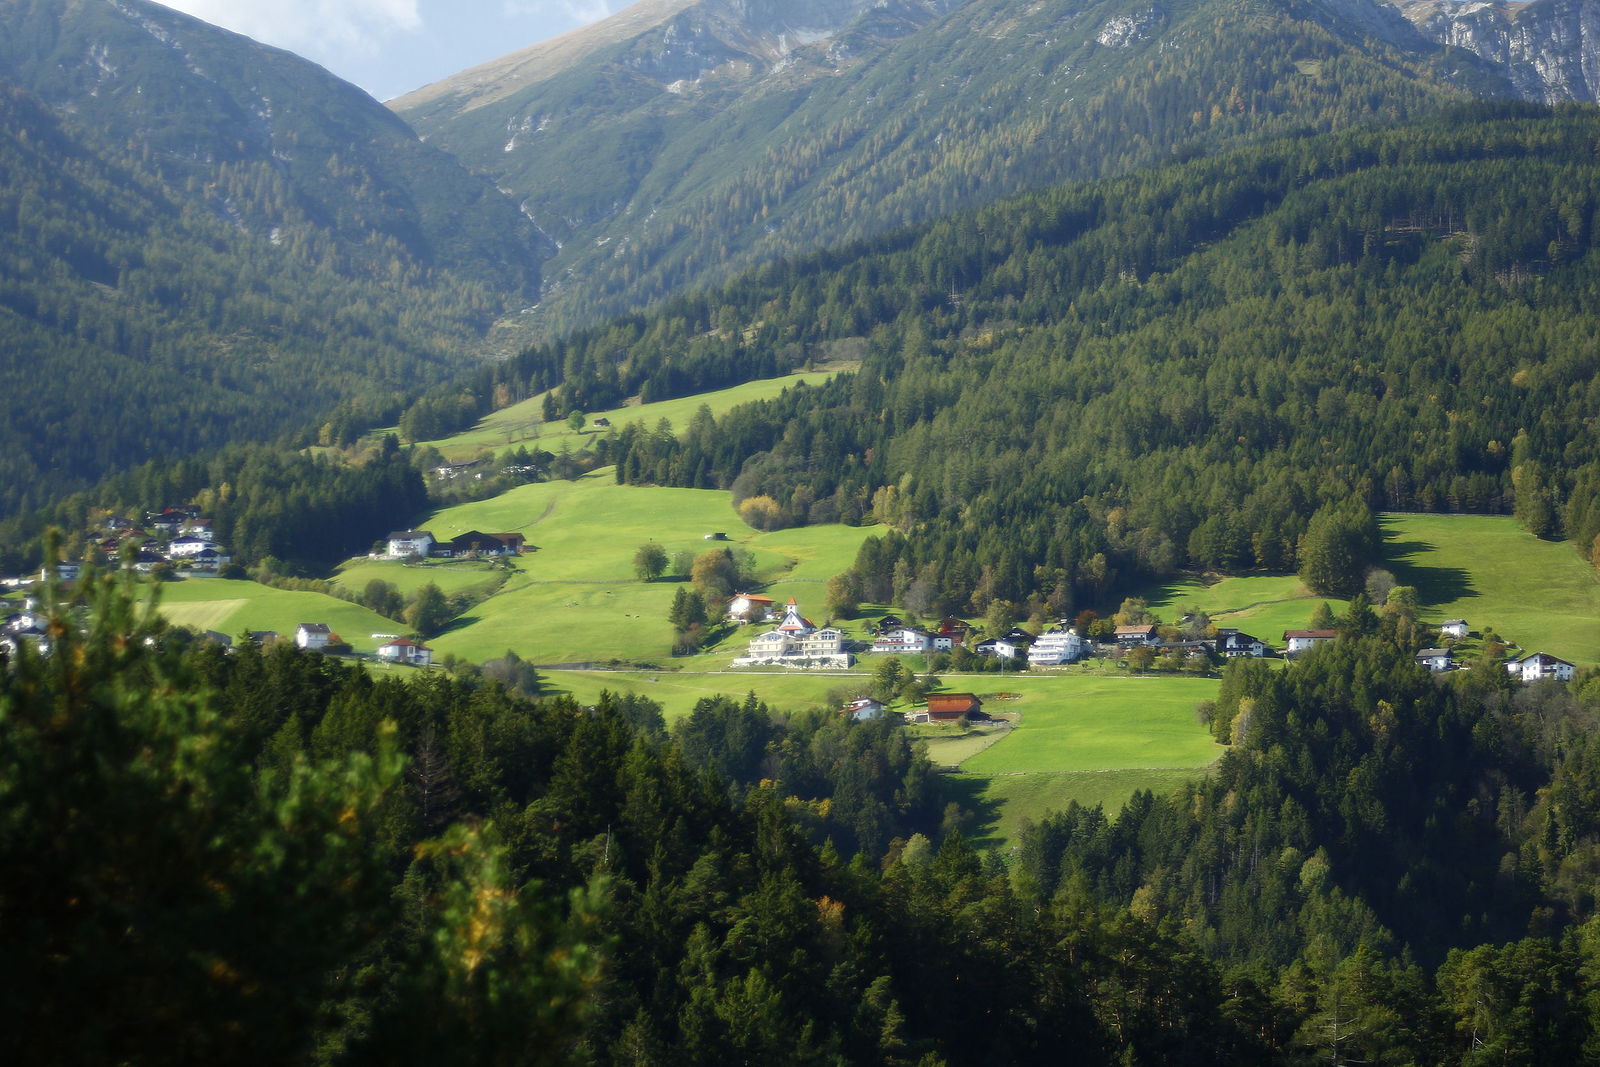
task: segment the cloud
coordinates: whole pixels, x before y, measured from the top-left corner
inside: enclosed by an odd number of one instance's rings
[[[423,26],[417,0],[248,0],[160,0],[168,6],[266,43],[316,57],[340,49],[373,52],[394,35],[417,31]]]

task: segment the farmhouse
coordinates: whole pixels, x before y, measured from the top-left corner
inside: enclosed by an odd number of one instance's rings
[[[394,559],[402,559],[414,556],[427,556],[436,540],[429,531],[405,530],[390,533],[387,538],[387,557]]]
[[[1468,624],[1466,620],[1458,619],[1444,621],[1440,627],[1441,636],[1450,638],[1462,639],[1468,636]]]
[[[756,621],[764,621],[769,618],[776,602],[771,598],[751,593],[742,592],[735,595],[729,603],[728,614],[729,618],[740,623],[748,623]]]
[[[169,544],[167,550],[170,557],[177,558],[182,558],[196,555],[207,548],[211,542],[207,539],[196,536],[186,536],[175,537]]]
[[[1544,652],[1535,652],[1519,660],[1506,662],[1506,668],[1509,673],[1526,683],[1552,678],[1561,681],[1571,681],[1575,672],[1575,666],[1571,663]]]
[[[1449,671],[1453,665],[1451,650],[1443,648],[1424,648],[1417,653],[1415,659],[1418,664],[1425,667],[1431,671],[1438,672]]]
[[[1114,635],[1115,641],[1120,645],[1125,647],[1143,644],[1155,644],[1158,640],[1157,627],[1153,624],[1136,624],[1115,627]]]
[[[1263,657],[1267,654],[1267,646],[1259,639],[1236,629],[1218,629],[1217,650],[1224,658]]]
[[[928,719],[934,722],[953,722],[965,715],[971,716],[980,713],[983,702],[973,693],[948,693],[946,694],[929,694],[928,699]]]
[[[1001,659],[1010,660],[1018,658],[1024,650],[1020,643],[1009,637],[987,639],[978,643],[974,647],[974,652],[981,656],[993,656]]]
[[[435,544],[430,551],[431,555],[441,558],[461,558],[477,556],[504,556],[520,554],[524,538],[521,534],[494,534],[470,530],[448,541]]]
[[[1028,651],[1029,666],[1055,666],[1074,663],[1088,654],[1091,645],[1074,628],[1057,628],[1042,633]]]
[[[884,633],[876,639],[871,647],[872,653],[895,654],[918,654],[927,652],[932,646],[934,640],[926,632],[914,627],[901,626]]]
[[[323,649],[329,644],[332,636],[331,629],[326,623],[301,623],[296,627],[295,640],[297,647],[304,649]]]
[[[378,658],[420,666],[428,666],[431,662],[431,651],[428,647],[405,638],[398,638],[379,646],[376,651]]]
[[[857,722],[868,721],[882,718],[885,713],[885,707],[879,702],[870,698],[863,698],[850,702],[838,711],[844,715],[851,721]]]
[[[1335,640],[1339,634],[1336,630],[1293,630],[1284,632],[1285,655],[1294,656],[1310,649],[1318,644]]]

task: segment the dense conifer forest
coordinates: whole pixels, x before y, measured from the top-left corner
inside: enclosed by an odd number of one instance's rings
[[[952,126],[946,165],[916,182],[927,148],[857,158],[864,182],[792,201],[800,221],[839,214],[854,245],[795,258],[461,371],[467,349],[538,273],[533,262],[463,262],[507,201],[451,230],[450,197],[409,201],[376,156],[297,170],[271,153],[183,160],[214,133],[146,113],[145,140],[110,145],[60,107],[59,57],[84,51],[47,3],[0,0],[27,30],[0,47],[0,221],[22,239],[0,246],[0,328],[16,357],[1,362],[0,571],[88,556],[80,581],[41,589],[46,627],[0,659],[0,1021],[18,1061],[64,1063],[678,1063],[1569,1064],[1600,1061],[1600,676],[1518,685],[1492,660],[1436,677],[1414,662],[1423,634],[1409,611],[1374,612],[1356,595],[1333,640],[1289,664],[1233,661],[1198,716],[1227,753],[1199,780],[1111,811],[1073,805],[1023,826],[1006,854],[973,848],[961,795],[899,728],[819,710],[777,714],[756,697],[705,699],[673,724],[641,696],[553,697],[520,659],[393,676],[241,635],[233,649],[161,621],[158,584],[98,566],[82,534],[105,516],[193,502],[242,561],[271,574],[320,573],[431,506],[416,444],[542,392],[547,420],[824,365],[847,372],[724,415],[606,432],[539,478],[614,464],[618,482],[723,489],[763,525],[878,524],[829,595],[973,615],[1001,601],[1059,618],[1176,571],[1298,571],[1316,592],[1356,593],[1378,546],[1377,510],[1501,512],[1600,561],[1600,339],[1600,112],[1483,104],[1434,113],[1485,73],[1445,53],[1358,61],[1317,5],[1230,11],[1210,49],[1149,51],[1151,79],[1106,77],[1083,112],[1038,107],[1015,124],[1009,163],[976,154],[996,126]],[[611,251],[592,294],[564,299],[572,322],[760,256],[742,224],[818,178],[834,146],[910,135],[910,125],[857,129],[835,112],[814,152],[738,176],[715,211],[664,216],[660,241]],[[976,185],[1023,188],[1057,178],[1051,124],[1082,144],[1088,181],[881,234],[885,220],[923,196],[930,213],[976,203]],[[884,86],[916,72],[886,61]]]
[[[531,366],[527,388],[562,379],[555,406],[677,374],[687,381],[741,345],[807,358],[859,336],[865,358],[859,373],[672,431],[621,430],[607,446],[621,481],[729,488],[736,499],[771,497],[777,524],[874,519],[905,534],[889,551],[940,592],[932,611],[960,609],[985,597],[1100,601],[1121,585],[1185,567],[1295,569],[1319,511],[1396,509],[1514,513],[1540,537],[1570,536],[1587,554],[1600,527],[1594,435],[1583,430],[1598,401],[1590,291],[1595,287],[1595,112],[1526,110],[1456,114],[1439,122],[1265,145],[1217,158],[1022,199],[883,242],[756,272],[715,294],[535,350],[496,371],[513,382]],[[672,330],[703,339],[672,351],[678,372],[651,365],[652,339]]]
[[[371,98],[311,64],[154,5],[3,0],[0,6],[0,329],[6,348],[0,383],[8,404],[0,429],[0,517],[27,511],[151,458],[171,460],[235,443],[314,437],[342,403],[371,417],[396,393],[458,373],[473,361],[489,324],[537,291],[540,242],[512,203],[416,136]]]
[[[1132,1063],[1576,1063],[1596,1044],[1595,767],[1596,685],[1518,687],[1491,665],[1442,684],[1402,653],[1377,618],[1352,612],[1338,642],[1281,671],[1236,662],[1208,714],[1233,746],[1212,776],[1167,798],[1140,793],[1118,818],[1074,807],[1027,829],[1012,860],[977,855],[962,839],[964,814],[899,730],[824,713],[776,718],[755,700],[707,699],[669,731],[643,698],[531,701],[472,673],[399,683],[290,648],[225,650],[163,627],[115,578],[91,574],[53,614],[51,656],[22,651],[0,671],[0,907],[7,1032],[18,1055],[55,1062],[160,1062],[176,1057],[255,1062],[612,1062],[975,1063],[1055,1059]]]

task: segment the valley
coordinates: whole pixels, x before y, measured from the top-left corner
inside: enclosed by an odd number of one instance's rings
[[[1561,1065],[1593,1061],[1600,1044],[1600,133],[1594,0],[1467,4],[1435,0],[650,0],[383,105],[310,63],[146,0],[0,0],[0,945],[0,1023],[19,1062],[604,1065],[755,1063],[953,1067],[984,1063]],[[365,5],[414,37],[440,12],[404,3]]]
[[[660,703],[669,724],[687,716],[702,698],[753,694],[779,714],[831,707],[850,686],[865,687],[883,657],[865,655],[848,671],[803,671],[729,666],[762,626],[711,625],[707,642],[693,655],[673,655],[669,611],[687,575],[640,581],[632,562],[640,544],[657,543],[670,557],[724,547],[748,556],[750,588],[781,604],[793,597],[819,619],[829,579],[851,568],[864,540],[883,532],[875,526],[820,525],[761,532],[744,523],[723,491],[618,485],[609,466],[567,481],[547,481],[407,519],[442,542],[470,530],[509,531],[527,539],[521,555],[495,560],[350,560],[329,578],[354,597],[376,579],[409,596],[428,583],[471,604],[426,641],[437,661],[480,663],[510,652],[539,669],[544,690],[594,705],[603,691],[634,694]],[[1204,774],[1222,752],[1196,717],[1196,704],[1216,697],[1215,679],[1135,676],[1103,658],[1071,667],[996,674],[938,671],[942,689],[974,691],[1007,727],[995,740],[989,727],[907,726],[935,763],[955,769],[951,785],[975,813],[971,831],[979,841],[1003,849],[1014,843],[1021,826],[1073,802],[1116,810],[1137,790],[1165,791]],[[1522,649],[1547,651],[1587,666],[1600,662],[1600,581],[1569,545],[1539,541],[1507,517],[1389,514],[1381,516],[1384,567],[1419,592],[1422,619],[1469,618],[1474,633],[1491,628]],[[407,627],[335,597],[219,580],[191,580],[165,586],[162,610],[174,624],[229,633],[272,630],[289,635],[299,621],[327,622],[357,653],[371,654],[382,636]],[[1249,575],[1192,577],[1139,590],[1152,615],[1169,622],[1202,611],[1214,625],[1238,627],[1281,649],[1282,631],[1306,627],[1319,604],[1344,614],[1347,600],[1311,594],[1297,575]],[[603,415],[612,423],[675,421],[703,405],[718,414],[813,378],[799,376],[754,383],[679,401],[617,409]],[[537,400],[487,416],[478,426],[428,445],[451,459],[518,444],[504,430],[536,419]],[[870,622],[891,606],[863,604],[853,618],[831,620],[852,642],[871,643]],[[542,447],[581,448],[595,437],[560,425],[537,430]],[[926,670],[925,656],[907,658],[914,671]],[[378,665],[373,669],[410,675],[410,668]]]

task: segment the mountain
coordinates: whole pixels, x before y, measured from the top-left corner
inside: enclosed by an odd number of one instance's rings
[[[1600,100],[1600,7],[1585,0],[1538,0],[1532,3],[1485,2],[1478,0],[1399,0],[1397,7],[1424,33],[1439,42],[1467,50],[1506,69],[1520,96],[1549,103]]]
[[[343,402],[369,401],[466,366],[494,318],[538,290],[541,240],[509,200],[413,133],[378,102],[306,61],[141,0],[0,0],[0,214],[11,237],[0,247],[0,383],[9,401],[0,434],[0,514],[53,497],[117,468],[240,439],[263,439],[306,429]]]
[[[1513,95],[1510,80],[1488,61],[1430,39],[1388,6],[1365,0],[1045,0],[1024,5],[1008,0],[840,0],[782,5],[734,0],[663,1],[638,5],[585,30],[457,76],[392,103],[419,132],[510,192],[561,251],[547,267],[542,321],[550,330],[594,319],[755,264],[861,238],[1032,189],[1109,174],[1258,137],[1316,132],[1372,121],[1393,121],[1476,96]]]
[[[1480,104],[1400,126],[1273,141],[1095,183],[1060,186],[853,247],[758,269],[714,291],[677,298],[636,319],[567,336],[495,366],[479,391],[515,394],[566,375],[551,403],[558,411],[616,384],[692,381],[741,348],[743,363],[850,352],[861,370],[716,419],[695,417],[681,438],[634,429],[605,445],[621,481],[730,489],[736,505],[756,497],[773,525],[877,521],[882,545],[857,561],[860,600],[899,604],[921,614],[980,613],[996,598],[1059,617],[1175,571],[1294,570],[1314,554],[1318,530],[1360,531],[1369,510],[1512,512],[1539,537],[1567,537],[1600,560],[1600,450],[1591,429],[1600,364],[1594,309],[1600,286],[1600,173],[1593,150],[1600,123],[1593,108]],[[1359,590],[1371,545],[1345,552],[1339,595]]]

